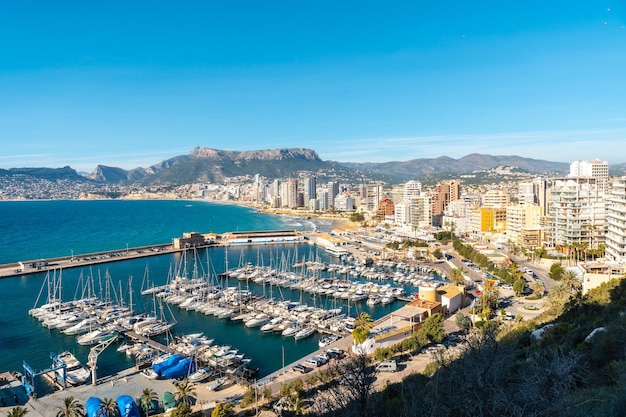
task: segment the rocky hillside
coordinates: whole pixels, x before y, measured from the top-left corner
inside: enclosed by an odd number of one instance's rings
[[[147,168],[139,168],[128,171],[119,168],[99,166],[91,173],[90,178],[98,181],[116,184],[138,182],[144,185],[152,185],[173,186],[198,182],[208,182],[219,183],[224,182],[226,178],[243,177],[250,177],[256,174],[269,178],[295,177],[299,171],[308,171],[316,174],[322,180],[337,178],[359,178],[364,174],[358,170],[345,167],[334,162],[323,161],[314,150],[302,148],[285,148],[269,150],[241,151],[228,151],[199,147],[194,149],[187,155],[174,157]],[[369,178],[384,179],[380,174]]]
[[[460,174],[496,168],[501,165],[511,167],[515,167],[530,173],[551,175],[566,173],[570,167],[568,163],[555,162],[512,156],[496,156],[480,154],[470,154],[457,160],[446,156],[435,158],[423,158],[406,161],[397,161],[382,163],[341,163],[348,167],[375,173],[385,173],[407,179],[444,173]]]

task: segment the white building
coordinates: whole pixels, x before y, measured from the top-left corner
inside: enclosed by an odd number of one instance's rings
[[[598,159],[595,159],[591,161],[575,161],[570,164],[570,172],[568,177],[581,177],[594,178],[598,180],[597,183],[602,192],[608,183],[609,173],[608,161],[602,161]]]
[[[568,178],[555,180],[551,193],[550,198],[546,244],[552,246],[578,244],[586,244],[588,248],[596,248],[601,244],[605,243],[606,202],[604,198],[602,181],[589,177]]]
[[[354,198],[348,195],[344,194],[340,194],[335,197],[335,208],[340,211],[354,211],[355,209],[355,202]]]
[[[482,206],[492,208],[504,208],[510,204],[510,195],[506,191],[502,190],[488,190],[482,197]]]
[[[613,180],[611,192],[607,197],[607,212],[606,216],[607,220],[606,247],[606,256],[607,260],[626,264],[626,176]]]

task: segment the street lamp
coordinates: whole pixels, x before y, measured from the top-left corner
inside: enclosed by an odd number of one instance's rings
[[[126,256],[128,256],[128,243],[126,243]]]

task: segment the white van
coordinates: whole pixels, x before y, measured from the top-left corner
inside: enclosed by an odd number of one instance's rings
[[[376,366],[376,370],[380,372],[396,372],[397,370],[397,364],[395,360],[387,360],[380,363]]]

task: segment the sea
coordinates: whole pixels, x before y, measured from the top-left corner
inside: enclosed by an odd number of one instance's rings
[[[185,232],[218,233],[234,231],[272,230],[329,231],[336,225],[332,221],[262,213],[250,207],[192,200],[91,200],[87,201],[0,201],[0,264],[65,256],[72,256],[168,243]],[[24,364],[38,371],[51,366],[51,354],[70,350],[85,364],[91,347],[79,345],[74,337],[46,327],[28,314],[28,310],[45,302],[47,291],[45,283],[52,273],[62,280],[62,300],[81,298],[82,284],[88,279],[95,283],[96,294],[101,298],[109,297],[129,305],[132,294],[133,311],[152,312],[155,304],[152,296],[140,296],[141,286],[166,284],[170,272],[180,266],[184,255],[178,253],[156,255],[138,259],[113,261],[108,263],[0,279],[0,371],[24,371]],[[201,332],[222,345],[230,345],[252,358],[251,367],[258,367],[260,377],[270,374],[318,349],[318,335],[299,341],[261,332],[229,321],[172,306],[171,311],[177,322],[172,330],[173,336]],[[270,265],[300,260],[319,260],[332,263],[339,261],[320,248],[306,244],[287,244],[283,245],[257,245],[237,247],[216,247],[200,250],[193,256],[185,256],[189,271],[196,270],[213,278],[227,270],[247,263]],[[353,316],[364,310],[376,319],[403,305],[398,301],[390,305],[370,307],[363,302],[344,305],[333,299],[312,299],[308,294],[237,281],[231,278],[231,282],[220,282],[229,286],[244,285],[257,295],[304,302],[330,308],[342,307]],[[134,362],[112,345],[98,357],[98,377],[104,377],[133,366]]]

